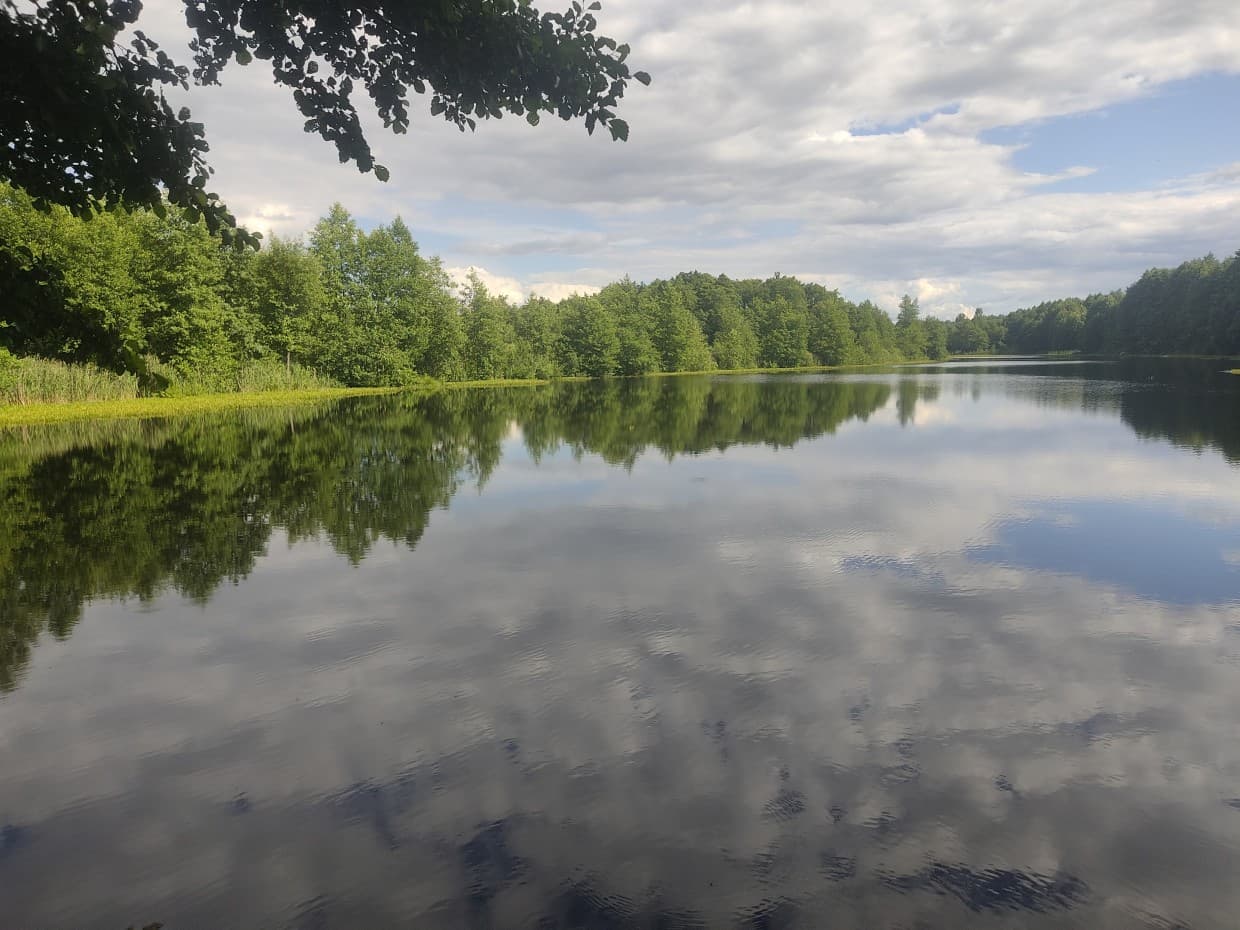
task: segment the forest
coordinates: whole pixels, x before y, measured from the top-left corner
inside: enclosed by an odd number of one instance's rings
[[[1211,255],[1185,262],[1173,269],[1150,269],[1124,291],[1051,301],[1013,312],[1002,318],[1003,336],[997,347],[1000,351],[1035,354],[1068,350],[1100,355],[1149,355],[1160,354],[1240,356],[1240,251],[1231,257],[1222,261]],[[957,319],[955,327],[968,326]]]
[[[334,205],[303,241],[275,238],[257,250],[225,246],[202,222],[169,205],[157,211],[113,209],[85,220],[59,208],[41,212],[19,189],[0,189],[0,284],[10,297],[0,324],[0,347],[7,351],[10,373],[19,356],[95,366],[124,380],[125,390],[151,392],[235,391],[256,383],[285,387],[312,382],[355,386],[410,385],[422,379],[467,380],[624,376],[649,373],[880,363],[947,356],[949,325],[921,317],[915,299],[905,299],[897,320],[870,302],[852,303],[826,287],[779,275],[763,280],[735,280],[693,272],[644,284],[622,279],[593,294],[554,302],[534,295],[519,305],[489,292],[475,276],[457,287],[436,258],[424,256],[401,219],[364,231],[341,205]]]
[[[157,210],[114,208],[81,218],[62,208],[39,209],[22,190],[6,185],[0,188],[0,281],[7,298],[0,320],[0,403],[326,386],[406,386],[432,379],[447,381],[632,376],[647,373],[880,364],[941,359],[955,353],[1240,354],[1240,260],[1198,259],[1173,270],[1150,270],[1126,291],[1050,302],[1004,315],[962,314],[950,322],[922,316],[916,299],[905,295],[894,317],[871,302],[852,303],[833,289],[777,274],[762,281],[689,272],[653,282],[617,281],[597,293],[553,301],[533,295],[520,304],[491,293],[474,274],[466,282],[452,282],[437,258],[424,255],[400,217],[366,231],[339,203],[333,206],[303,240],[274,238],[258,250],[227,244],[198,217],[169,204]]]

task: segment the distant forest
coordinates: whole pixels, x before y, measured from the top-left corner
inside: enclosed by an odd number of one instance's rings
[[[334,205],[303,241],[274,238],[259,251],[228,247],[177,208],[108,211],[86,221],[58,208],[43,212],[19,189],[0,185],[0,285],[6,298],[0,316],[0,372],[18,356],[91,364],[133,378],[151,392],[178,380],[208,391],[236,389],[238,371],[258,363],[347,385],[406,385],[428,377],[447,380],[618,376],[668,372],[879,364],[971,353],[1240,353],[1240,260],[1205,257],[1171,271],[1151,270],[1125,292],[1055,301],[1001,316],[977,312],[951,322],[922,317],[916,299],[905,296],[894,317],[871,302],[852,303],[826,287],[783,276],[740,280],[694,272],[648,283],[621,280],[594,294],[554,302],[534,295],[519,305],[492,293],[474,276],[456,288],[436,258],[424,256],[400,218],[365,232],[342,206]]]

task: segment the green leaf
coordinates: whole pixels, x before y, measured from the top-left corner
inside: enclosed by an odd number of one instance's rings
[[[538,112],[532,110],[527,113],[526,118],[527,122],[532,126],[537,126],[541,120]]]
[[[375,164],[373,169],[376,176],[381,182],[388,182],[390,175],[389,170],[384,166],[380,164]]]
[[[244,66],[252,62],[252,54],[246,49],[243,48],[236,51],[235,57],[238,64]]]
[[[643,85],[648,86],[650,85],[652,79],[649,73],[642,71],[638,71],[633,74],[633,78]]]
[[[609,127],[613,140],[627,141],[629,134],[629,126],[624,120],[617,118],[610,122]]]
[[[593,11],[598,11],[602,9],[602,4],[596,0],[587,7],[588,10]]]

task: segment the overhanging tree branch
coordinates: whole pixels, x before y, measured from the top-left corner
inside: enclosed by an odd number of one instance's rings
[[[354,96],[364,90],[387,128],[402,134],[410,127],[410,94],[428,95],[430,112],[471,131],[479,120],[518,114],[536,126],[542,114],[582,120],[589,132],[602,125],[614,140],[626,140],[630,129],[615,111],[631,79],[649,84],[647,73],[629,70],[629,47],[597,33],[596,2],[585,8],[576,1],[563,13],[541,13],[526,0],[369,0],[357,4],[328,0],[184,0],[197,84],[213,84],[230,63],[268,62],[276,82],[291,89],[307,129],[334,144],[341,160],[387,181],[388,169],[376,163],[360,123]],[[123,45],[117,38],[139,21],[139,0],[44,0],[30,4],[0,0],[0,177],[26,189],[39,205],[62,204],[82,216],[121,202],[161,210],[165,195],[232,241],[255,242],[206,185],[210,175],[204,129],[184,107],[174,111],[163,96],[166,88],[187,88],[191,74],[139,30]]]

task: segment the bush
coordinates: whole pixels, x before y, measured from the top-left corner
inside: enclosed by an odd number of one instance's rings
[[[275,360],[260,360],[246,363],[241,366],[236,375],[236,390],[243,392],[251,392],[312,389],[339,387],[339,383],[331,378],[294,363],[291,367]]]
[[[5,348],[0,347],[0,397],[5,397],[10,390],[16,385],[18,371],[20,367],[20,361]]]
[[[298,365],[287,366],[274,360],[257,360],[243,363],[228,372],[186,372],[153,357],[143,359],[143,375],[118,374],[86,364],[73,364],[38,358],[19,358],[0,347],[0,404],[62,403],[98,400],[132,399],[141,396],[181,397],[220,393],[250,393],[330,388],[340,386],[335,380]]]
[[[188,396],[216,393],[281,391],[338,387],[338,382],[299,365],[286,366],[284,363],[269,359],[248,361],[227,373],[179,372],[169,366],[148,360],[148,370],[151,374],[152,392],[168,396]]]
[[[88,365],[73,364],[38,358],[17,358],[0,349],[0,402],[12,404],[59,403],[136,398],[139,394],[138,378],[131,374],[118,374]]]

